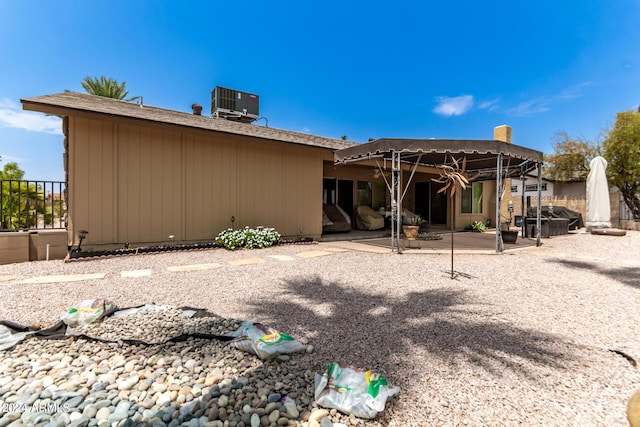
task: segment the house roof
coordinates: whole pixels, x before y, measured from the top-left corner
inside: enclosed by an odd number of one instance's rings
[[[67,116],[78,112],[87,113],[174,125],[225,133],[325,148],[334,150],[357,145],[356,143],[337,139],[243,123],[197,115],[124,101],[93,95],[74,92],[61,93],[21,99],[22,109]]]
[[[508,177],[518,177],[531,171],[544,161],[542,152],[505,142],[494,140],[454,140],[432,139],[398,139],[382,138],[374,141],[337,150],[334,154],[334,164],[342,164],[371,159],[391,159],[391,152],[400,152],[402,160],[408,162],[417,162],[421,165],[436,167],[440,165],[453,165],[453,159],[460,160],[466,156],[466,169],[470,179],[477,180],[496,179],[498,155],[502,155],[502,165],[503,173]]]

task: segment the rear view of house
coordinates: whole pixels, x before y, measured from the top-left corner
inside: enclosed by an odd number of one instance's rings
[[[511,129],[507,126],[496,127],[493,140],[404,140],[382,139],[363,144],[250,124],[258,115],[258,96],[215,89],[212,95],[212,117],[201,115],[202,107],[194,103],[192,113],[175,111],[98,96],[69,92],[22,99],[23,109],[63,116],[68,245],[77,247],[79,230],[87,230],[82,248],[114,248],[129,243],[135,245],[211,241],[225,228],[272,226],[286,238],[305,237],[319,239],[323,232],[323,205],[337,205],[345,216],[344,224],[358,225],[355,217],[358,206],[367,206],[377,211],[387,211],[395,202],[387,185],[393,169],[384,154],[367,148],[397,144],[416,155],[399,163],[394,180],[405,184],[401,207],[418,213],[433,225],[449,226],[451,208],[456,208],[455,228],[460,229],[477,220],[498,223],[496,173],[485,170],[502,164],[529,168],[541,163],[541,153],[511,144]],[[477,167],[474,182],[458,195],[454,203],[438,191],[439,165],[452,161],[452,154],[469,157]],[[505,205],[510,198],[510,185],[506,185],[506,196],[499,199]],[[345,154],[355,147],[364,147],[357,156]]]

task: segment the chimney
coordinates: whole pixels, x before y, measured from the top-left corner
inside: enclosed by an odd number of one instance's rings
[[[203,107],[200,104],[194,103],[191,107],[194,115],[201,115]]]
[[[494,140],[496,140],[508,143],[512,143],[512,129],[510,126],[506,125],[499,125],[501,126],[496,126],[494,129]]]

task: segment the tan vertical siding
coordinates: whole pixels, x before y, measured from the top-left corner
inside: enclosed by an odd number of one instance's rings
[[[289,219],[289,223],[283,224],[283,230],[286,230],[286,234],[292,236],[320,236],[322,229],[322,162],[317,159],[317,150],[300,147],[291,147],[287,152],[283,166],[284,175],[283,180],[284,185],[282,207],[285,212],[290,212],[284,217]]]
[[[81,228],[89,231],[92,240],[97,242],[112,241],[114,236],[114,227],[115,219],[113,210],[114,190],[113,186],[114,176],[113,166],[114,150],[114,139],[113,124],[95,120],[72,118],[70,129],[71,134],[69,152],[70,171],[69,178],[69,192],[70,204],[69,209],[74,214],[69,216],[71,220],[69,231],[72,237],[72,242],[77,242],[76,234]]]
[[[70,232],[77,233],[77,229],[88,229],[90,234],[82,245],[87,247],[103,245],[118,246],[124,243],[143,243],[166,242],[172,234],[176,241],[212,240],[221,230],[231,227],[231,216],[235,217],[236,228],[248,225],[274,227],[285,236],[309,236],[317,238],[321,233],[322,160],[325,150],[219,133],[192,132],[183,130],[72,117],[70,121],[69,178],[69,206]]]
[[[284,236],[312,236],[319,237],[321,233],[322,162],[319,156],[320,151],[297,146],[264,142],[252,142],[245,138],[239,145],[239,200],[239,226],[265,226],[274,227]]]
[[[118,243],[131,242],[159,242],[169,240],[169,235],[174,235],[177,241],[181,239],[182,202],[181,179],[182,172],[180,134],[176,132],[130,125],[118,124],[118,152],[116,165],[118,173],[118,195],[117,199],[118,211]]]
[[[185,201],[185,213],[186,240],[193,240],[212,239],[223,229],[231,227],[230,217],[236,215],[237,193],[236,142],[230,137],[206,137],[199,135],[185,135]]]
[[[275,227],[284,231],[283,214],[282,206],[284,194],[283,181],[283,159],[285,155],[282,148],[274,144],[255,142],[243,139],[239,146],[239,187],[238,210],[240,225],[253,227],[261,225]]]

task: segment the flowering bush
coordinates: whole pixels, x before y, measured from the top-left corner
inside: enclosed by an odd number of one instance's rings
[[[235,250],[239,248],[246,248],[253,249],[269,247],[279,242],[281,236],[274,228],[264,228],[252,229],[247,226],[243,229],[236,230],[230,229],[224,230],[217,236],[215,240],[218,245],[230,250]]]

